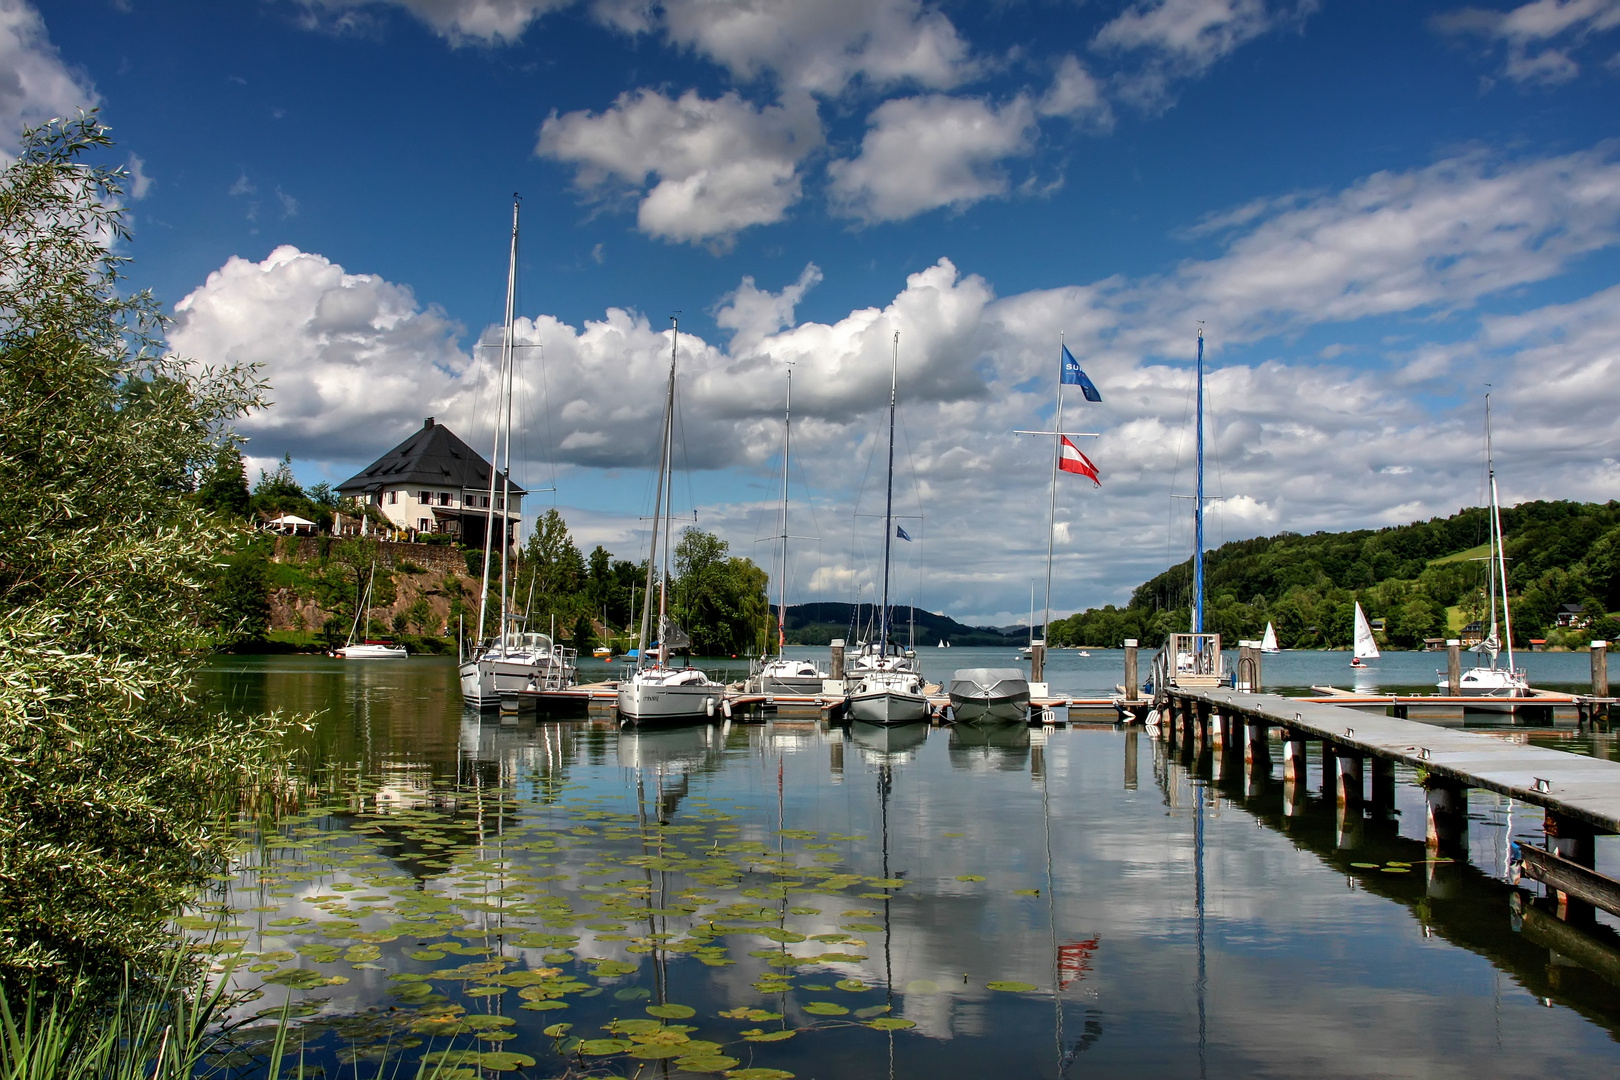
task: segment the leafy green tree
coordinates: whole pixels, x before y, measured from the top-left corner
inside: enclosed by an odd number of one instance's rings
[[[235,441],[227,440],[222,443],[203,475],[197,494],[198,505],[204,510],[237,518],[247,518],[251,507],[251,497],[248,486],[245,466]]]
[[[538,625],[548,615],[556,615],[560,621],[569,620],[588,607],[588,601],[581,591],[587,580],[584,560],[569,532],[566,522],[554,507],[536,521],[534,530],[524,549],[517,578],[515,595],[520,608],[526,606]]]
[[[695,527],[687,527],[675,549],[675,618],[690,633],[694,653],[714,655],[739,654],[759,646],[770,614],[766,592],[769,576],[750,560],[729,556],[729,544]]]
[[[595,631],[590,617],[582,612],[576,620],[572,629],[572,647],[583,654],[593,649],[595,645]]]
[[[130,239],[119,206],[121,173],[98,164],[111,143],[94,114],[49,123],[24,134],[21,154],[0,176],[0,473],[0,785],[0,979],[14,986],[149,971],[168,953],[167,921],[228,859],[228,831],[219,824],[240,784],[266,761],[266,722],[234,719],[191,691],[201,655],[214,643],[209,585],[221,550],[231,550],[240,535],[216,516],[197,513],[193,480],[219,458],[233,419],[260,400],[260,388],[251,370],[196,367],[161,352],[159,307],[148,293],[119,291],[120,246]]]

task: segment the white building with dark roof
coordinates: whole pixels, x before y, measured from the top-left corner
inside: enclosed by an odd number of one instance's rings
[[[491,465],[449,429],[427,417],[422,428],[364,470],[337,487],[340,495],[377,507],[396,528],[410,535],[447,534],[472,547],[482,547],[490,518],[504,519],[508,549],[515,543],[521,520],[521,499],[525,491],[497,473],[491,498]],[[509,494],[509,505],[503,505],[503,491]]]

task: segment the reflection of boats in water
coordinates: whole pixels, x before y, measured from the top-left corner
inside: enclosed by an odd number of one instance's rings
[[[995,769],[1009,771],[1023,771],[1030,757],[1031,737],[1029,726],[1022,724],[995,724],[991,725],[953,725],[949,735],[949,755],[952,766],[958,768],[973,768],[981,762]]]
[[[949,685],[949,696],[954,716],[959,721],[969,723],[986,722],[1017,722],[1026,720],[1030,697],[1029,682],[1023,671],[1017,668],[964,668],[955,672]]]
[[[850,737],[858,746],[876,756],[880,761],[909,756],[911,752],[926,742],[929,727],[919,724],[895,726],[871,724],[855,720],[849,726]]]
[[[690,769],[703,766],[718,752],[720,741],[718,728],[704,724],[650,729],[622,728],[618,733],[617,764],[631,768]]]

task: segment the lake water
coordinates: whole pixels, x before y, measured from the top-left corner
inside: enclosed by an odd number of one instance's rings
[[[992,729],[838,727],[807,718],[623,732],[609,719],[507,722],[462,711],[451,662],[428,658],[366,664],[292,657],[222,659],[209,681],[233,707],[319,713],[301,748],[316,789],[282,821],[244,825],[241,865],[190,925],[265,994],[246,1011],[298,1017],[305,1061],[333,1077],[413,1076],[424,1054],[455,1078],[597,1076],[869,1077],[1614,1076],[1620,1063],[1620,936],[1606,917],[1578,935],[1503,880],[1510,837],[1540,841],[1540,814],[1474,791],[1467,860],[1428,861],[1421,792],[1401,773],[1397,817],[1343,828],[1331,803],[1312,796],[1301,816],[1285,817],[1280,776],[1249,778],[1207,760],[1185,768],[1144,732],[1097,726]],[[1119,652],[1055,653],[1049,671],[1056,691],[1104,694],[1121,678]],[[1348,681],[1347,654],[1288,653],[1265,658],[1267,686]],[[958,666],[1014,664],[1014,650],[918,650],[932,680]],[[1394,654],[1376,671],[1405,687],[1432,683],[1436,654]],[[1586,655],[1527,656],[1537,682],[1581,684]],[[1601,839],[1599,869],[1620,874],[1611,840]],[[1608,736],[1580,743],[1610,754]]]

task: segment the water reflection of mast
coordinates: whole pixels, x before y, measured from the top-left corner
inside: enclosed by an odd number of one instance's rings
[[[1199,1080],[1206,1078],[1206,1011],[1205,998],[1207,986],[1205,940],[1205,898],[1204,821],[1205,786],[1194,778],[1195,798],[1195,882],[1197,977],[1195,985],[1198,1015]]]
[[[1063,1005],[1061,995],[1061,962],[1056,930],[1055,895],[1049,805],[1048,772],[1043,768],[1041,774],[1043,821],[1045,832],[1046,876],[1046,890],[1053,964],[1054,1035],[1056,1044],[1057,1074],[1061,1080],[1068,1064],[1063,1051]]]
[[[656,908],[662,909],[664,905],[663,893],[664,871],[658,870],[659,884],[654,886],[654,868],[649,865],[643,867],[648,886],[646,902],[648,931],[654,975],[656,1004],[668,1004],[667,959],[664,955],[657,925],[658,916],[654,914],[655,889],[658,893]],[[636,772],[637,811],[643,856],[662,858],[662,832],[658,833],[659,841],[652,851],[648,852],[648,823],[645,800],[645,782],[643,768],[638,759]],[[663,803],[661,770],[655,772],[656,824],[662,825]]]
[[[886,762],[879,764],[878,788],[880,800],[881,851],[882,855],[881,871],[885,882],[890,878],[888,818],[888,801],[892,789],[893,775],[892,766]],[[886,1003],[892,1013],[893,1001],[892,942],[891,907],[893,890],[885,890],[883,908]],[[894,1032],[890,1030],[887,1034],[888,1046],[888,1077],[892,1080],[895,1074]]]

